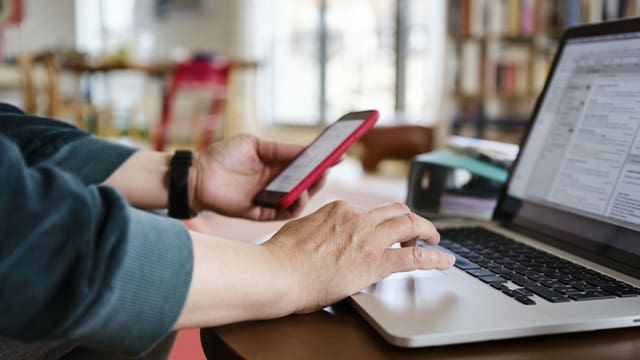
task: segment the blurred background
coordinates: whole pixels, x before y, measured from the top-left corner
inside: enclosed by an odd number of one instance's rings
[[[442,86],[445,31],[444,1],[404,1],[228,0],[57,0],[51,1],[16,0],[3,2],[3,13],[20,10],[20,14],[5,24],[3,31],[1,86],[0,100],[13,103],[27,110],[64,119],[105,136],[128,136],[134,140],[151,141],[161,121],[166,100],[172,102],[172,118],[188,119],[186,127],[172,121],[168,143],[192,141],[190,131],[198,132],[196,114],[211,112],[211,99],[226,97],[221,114],[227,118],[217,122],[215,138],[245,131],[280,137],[307,138],[305,129],[322,127],[350,110],[376,108],[390,121],[402,113],[402,120],[428,124],[436,122]],[[230,64],[229,74],[220,75],[218,93],[207,94],[206,74],[198,86],[186,86],[173,95],[171,81],[177,65],[195,58]],[[87,103],[79,117],[74,108],[54,105],[55,111],[50,111],[51,101]],[[57,99],[50,99],[52,85],[57,86]]]
[[[0,100],[18,105],[28,112],[62,119],[97,134],[159,149],[182,146],[201,147],[212,141],[241,132],[251,132],[267,138],[307,143],[325,126],[349,111],[375,108],[381,112],[380,127],[408,125],[431,128],[432,147],[443,145],[450,134],[515,143],[519,142],[536,97],[542,87],[561,32],[569,26],[637,15],[638,2],[630,0],[245,0],[1,0]]]

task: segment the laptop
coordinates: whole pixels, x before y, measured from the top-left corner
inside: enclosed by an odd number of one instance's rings
[[[518,156],[490,221],[450,220],[434,223],[441,233],[441,241],[437,248],[454,254],[457,259],[455,267],[446,271],[417,271],[394,274],[350,297],[350,302],[389,343],[404,347],[423,347],[552,334],[640,326],[640,18],[569,28],[562,37],[545,86],[536,104]]]

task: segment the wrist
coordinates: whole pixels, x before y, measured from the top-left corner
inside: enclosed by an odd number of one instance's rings
[[[274,246],[269,240],[259,246],[264,253],[265,262],[272,271],[269,278],[274,279],[272,286],[274,299],[272,304],[278,304],[277,309],[275,306],[271,309],[277,313],[273,316],[285,316],[294,313],[300,312],[303,308],[303,294],[304,288],[300,269],[296,268],[292,261],[292,254],[285,251],[278,246]]]
[[[189,170],[188,177],[188,201],[191,211],[197,214],[198,213],[203,210],[201,205],[198,200],[198,186],[200,183],[200,174],[202,173],[201,168],[200,161],[200,154],[194,154],[192,165]]]

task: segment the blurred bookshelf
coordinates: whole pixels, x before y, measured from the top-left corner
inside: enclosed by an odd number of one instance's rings
[[[640,15],[640,0],[451,0],[448,7],[447,26],[447,114],[451,124],[451,133],[457,135],[519,144],[538,94],[543,88],[559,39],[566,28],[582,24],[612,20]]]

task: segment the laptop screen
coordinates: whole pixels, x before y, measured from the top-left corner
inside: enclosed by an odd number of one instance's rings
[[[546,233],[558,240],[637,270],[640,263],[640,31],[612,34],[596,34],[589,36],[567,37],[563,43],[544,92],[537,105],[532,124],[496,214],[508,217],[512,223]]]

